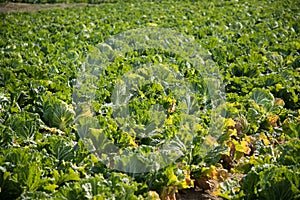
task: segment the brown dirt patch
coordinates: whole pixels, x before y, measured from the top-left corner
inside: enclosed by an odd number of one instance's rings
[[[88,5],[84,3],[77,3],[67,4],[63,3],[55,4],[36,4],[20,3],[16,3],[8,2],[6,3],[0,3],[0,13],[22,12],[34,12],[42,10],[56,9],[60,9],[74,7],[82,7]]]
[[[222,200],[222,198],[217,197],[205,192],[201,191],[196,191],[195,189],[191,188],[192,189],[188,189],[180,190],[179,193],[176,194],[176,200]]]

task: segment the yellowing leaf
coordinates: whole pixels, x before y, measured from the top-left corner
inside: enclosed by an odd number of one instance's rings
[[[270,143],[269,139],[267,137],[263,132],[259,137],[259,139],[263,141],[264,145],[268,146]]]
[[[159,194],[155,191],[149,191],[148,193],[148,197],[145,199],[154,200],[160,200]]]
[[[165,172],[166,175],[168,179],[168,181],[167,185],[171,185],[175,184],[178,180],[177,176],[175,175],[172,167],[168,167]]]
[[[170,115],[172,116],[168,116],[170,117],[166,119],[166,125],[172,125],[173,124],[173,120],[174,116]]]
[[[225,124],[224,122],[225,125],[223,126],[228,127],[234,127],[235,126],[235,122],[232,118],[228,118],[226,119],[225,120]]]
[[[94,163],[97,163],[98,162],[98,158],[93,154],[90,154],[91,161]]]
[[[228,131],[230,136],[237,136],[237,129],[229,129]]]
[[[144,93],[141,91],[140,90],[139,95],[143,98],[145,98],[146,97]]]
[[[244,139],[245,141],[250,142],[248,143],[254,142],[255,139],[251,136],[245,136]]]
[[[188,187],[184,187],[184,188],[193,187],[194,185],[194,181],[192,178],[191,180],[190,173],[187,173],[185,180],[185,182],[187,186]]]
[[[148,26],[153,27],[157,27],[159,25],[155,23],[147,23]]]
[[[134,138],[133,140],[133,136],[132,138],[129,134],[128,136],[129,138],[129,142],[132,146],[137,147],[138,147],[138,144],[136,144]]]
[[[247,154],[249,154],[251,152],[251,148],[248,146],[248,142],[244,140],[243,140],[239,142],[238,142],[234,140],[233,142],[235,145],[236,151],[241,152]]]
[[[262,56],[262,60],[265,61],[267,61],[268,60],[266,56]]]
[[[269,117],[268,115],[267,121],[269,125],[273,127],[277,127],[277,121],[279,118],[279,116],[277,115],[270,115]]]
[[[49,184],[43,187],[44,189],[45,190],[50,192],[54,192],[55,190],[58,186],[59,185],[53,184]]]
[[[282,84],[278,83],[275,85],[276,91],[278,91],[283,88]]]
[[[275,105],[283,107],[285,104],[283,100],[284,99],[279,98],[275,98]]]
[[[206,176],[211,179],[218,180],[219,174],[219,172],[218,172],[216,167],[214,166],[209,166],[211,167],[207,169],[206,172]]]
[[[250,154],[251,150],[251,148],[249,148],[248,143],[247,141],[241,141],[241,144],[240,144],[243,150],[242,152],[246,154]]]

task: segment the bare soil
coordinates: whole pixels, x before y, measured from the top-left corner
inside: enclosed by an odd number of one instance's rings
[[[80,7],[88,5],[89,4],[81,3],[75,3],[67,4],[63,3],[53,4],[36,4],[20,3],[16,3],[9,2],[5,3],[0,3],[0,13],[22,12],[34,12],[42,10],[56,9],[60,9],[74,7]]]
[[[179,193],[176,194],[176,200],[222,200],[222,198],[217,197],[205,192],[201,191],[196,191],[195,189],[192,188],[188,189],[180,190]]]

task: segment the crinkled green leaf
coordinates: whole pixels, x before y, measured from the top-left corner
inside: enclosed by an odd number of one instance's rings
[[[72,122],[73,122],[75,114],[73,110],[69,105],[62,101],[54,97],[51,97],[47,100],[46,100],[43,106],[43,118],[47,124],[51,127],[56,127],[64,131],[65,129],[69,127]]]

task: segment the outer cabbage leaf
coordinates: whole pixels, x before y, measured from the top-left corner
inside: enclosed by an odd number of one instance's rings
[[[249,97],[250,99],[254,101],[257,105],[262,106],[264,107],[266,111],[270,110],[274,104],[274,96],[267,90],[265,89],[255,88],[250,92]]]
[[[64,131],[73,122],[75,113],[73,109],[67,104],[65,102],[55,98],[56,97],[51,97],[44,103],[43,108],[43,118],[48,125],[52,127],[56,127]]]
[[[300,174],[299,168],[295,167],[291,169],[284,166],[280,167],[273,165],[266,164],[262,166],[258,166],[248,173],[243,180],[242,189],[247,198],[244,199],[264,199],[268,200],[279,199],[298,199],[300,196],[300,192],[299,188],[300,184],[299,178]]]

